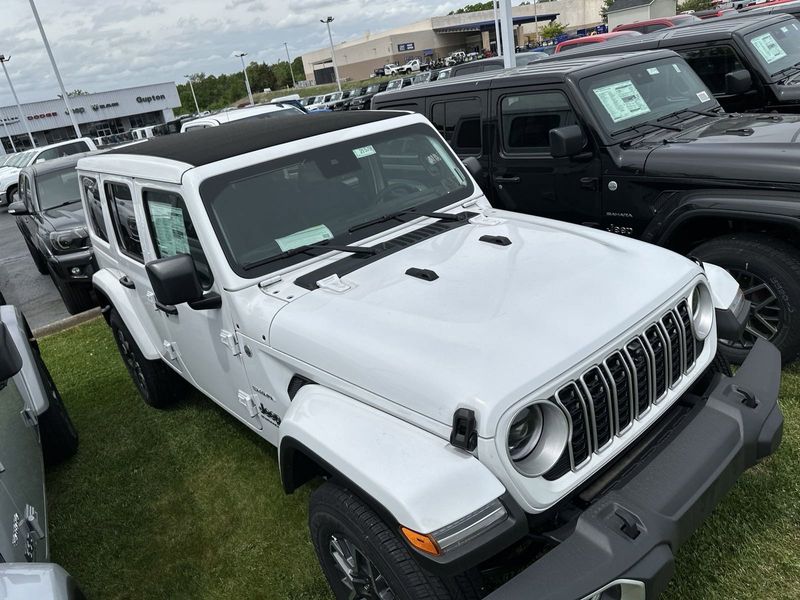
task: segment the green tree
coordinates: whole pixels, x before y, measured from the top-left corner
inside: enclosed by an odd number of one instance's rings
[[[545,39],[553,39],[563,34],[565,31],[567,24],[562,24],[556,21],[553,21],[544,26],[540,27],[539,32],[540,38]]]
[[[481,2],[473,4],[469,4],[461,8],[456,10],[449,13],[450,15],[457,14],[463,14],[467,13],[493,9],[492,2],[491,0],[487,2]]]
[[[603,23],[608,23],[608,11],[613,4],[615,0],[603,0],[603,5],[600,12]]]
[[[685,0],[677,5],[677,11],[678,13],[689,10],[698,11],[702,10],[706,10],[712,8],[713,4],[712,0]]]

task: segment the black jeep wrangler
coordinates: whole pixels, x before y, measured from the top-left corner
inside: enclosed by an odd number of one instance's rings
[[[19,199],[8,206],[8,212],[14,216],[35,264],[40,273],[50,275],[59,292],[68,311],[74,315],[97,304],[93,296],[92,277],[94,270],[94,261],[81,200],[76,167],[77,161],[90,153],[82,153],[29,166],[19,173]]]
[[[568,58],[669,48],[680,54],[690,65],[727,111],[759,111],[800,112],[800,23],[792,15],[780,14],[772,16],[741,17],[707,21],[687,26],[669,28],[632,39],[628,38],[596,44],[588,44],[562,56]],[[555,55],[548,60],[560,60],[561,55]]]
[[[758,336],[771,340],[780,348],[787,362],[800,354],[800,171],[797,166],[800,159],[800,115],[727,114],[683,59],[670,50],[628,54],[542,61],[533,66],[426,84],[375,96],[372,108],[416,111],[428,117],[477,177],[491,203],[500,208],[588,225],[649,241],[724,267],[734,274],[752,305],[751,316],[741,339],[723,341],[733,361],[742,358]]]

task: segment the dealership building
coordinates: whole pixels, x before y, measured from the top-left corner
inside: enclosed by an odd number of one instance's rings
[[[443,58],[456,51],[470,52],[496,49],[496,41],[493,10],[466,13],[432,17],[380,33],[368,34],[335,45],[334,50],[340,78],[357,80],[367,78],[378,68],[390,63],[403,64],[416,57],[425,62]],[[515,46],[522,46],[537,39],[539,27],[556,20],[573,32],[594,27],[602,23],[601,13],[602,0],[552,0],[513,7]],[[302,55],[306,79],[318,84],[335,82],[330,46]]]
[[[125,132],[131,129],[164,123],[174,118],[172,109],[181,105],[175,82],[167,82],[70,97],[69,101],[82,134],[89,137],[98,137]],[[13,152],[9,134],[13,140],[17,151],[30,148],[31,144],[22,119],[27,123],[37,146],[45,145],[73,138],[75,134],[64,101],[60,97],[52,100],[22,104],[22,115],[16,105],[0,107],[0,118],[6,127],[0,127],[3,153]]]

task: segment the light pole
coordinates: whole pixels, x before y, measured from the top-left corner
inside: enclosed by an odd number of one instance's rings
[[[505,68],[513,68],[515,65],[515,51],[513,21],[511,0],[500,0],[501,33],[503,42],[503,55]]]
[[[502,57],[502,49],[500,31],[500,26],[497,7],[497,1],[493,0],[494,21],[496,38],[496,52],[498,57]]]
[[[250,103],[250,105],[255,105],[249,81],[245,64],[244,58],[248,54],[245,52],[237,51],[233,53],[235,57],[239,57],[241,59],[244,75],[246,87]]]
[[[11,58],[10,56],[0,55],[0,60],[11,91],[19,112],[21,120],[34,149],[36,145],[28,124],[27,120],[23,114],[19,100],[12,83],[6,64]]]
[[[190,75],[184,75],[184,77],[188,80],[196,109],[196,112],[199,116],[200,112],[200,111],[198,103],[193,86],[192,76]]]
[[[289,64],[290,73],[292,81],[292,88],[296,87],[296,83],[295,78],[293,72],[292,63],[288,49],[288,45],[285,41],[284,43],[285,49],[286,50],[287,60]]]
[[[332,38],[330,23],[334,21],[334,19],[332,16],[328,16],[325,20],[320,20],[321,23],[326,24],[329,37],[330,44],[331,50],[331,54],[334,70],[338,91],[340,92],[342,91],[336,59],[334,46]]]
[[[70,105],[69,98],[64,86],[61,76],[56,63],[43,27],[37,10],[35,5],[34,0],[30,0],[30,5],[53,69],[60,87],[65,105],[75,132],[77,137],[81,139],[82,135],[74,114]]]

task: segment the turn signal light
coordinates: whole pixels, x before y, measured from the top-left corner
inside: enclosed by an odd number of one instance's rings
[[[405,527],[401,527],[401,531],[412,546],[423,552],[436,556],[440,555],[440,550],[438,546],[431,536],[419,533]]]

